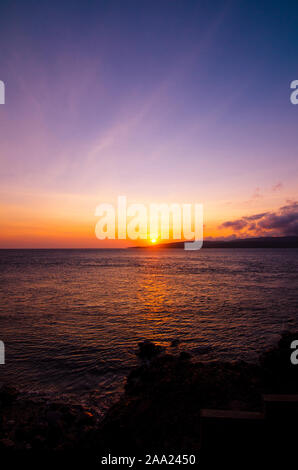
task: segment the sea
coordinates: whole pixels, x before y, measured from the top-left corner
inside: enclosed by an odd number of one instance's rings
[[[122,394],[126,376],[139,362],[137,355],[138,343],[144,340],[151,340],[175,355],[187,350],[195,361],[257,361],[260,354],[276,343],[284,330],[298,331],[298,249],[204,249],[197,251],[162,249],[111,250],[87,249],[0,250],[0,339],[5,345],[5,365],[0,365],[0,382],[9,383],[29,396],[68,400],[96,406],[101,414]]]

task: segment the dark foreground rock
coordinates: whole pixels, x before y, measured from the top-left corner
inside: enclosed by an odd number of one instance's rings
[[[222,362],[194,363],[187,354],[174,355],[166,353],[151,343],[142,343],[139,350],[140,364],[128,376],[124,394],[119,401],[110,408],[103,420],[81,406],[58,403],[39,402],[26,399],[19,395],[15,389],[5,386],[0,387],[0,450],[41,451],[80,451],[98,455],[110,453],[127,455],[146,454],[151,452],[172,453],[198,453],[200,444],[201,420],[200,412],[201,408],[258,412],[263,411],[263,393],[298,393],[298,367],[291,364],[290,358],[291,352],[290,345],[293,339],[298,339],[298,334],[287,333],[283,335],[277,347],[264,354],[260,359],[259,365],[242,362],[226,363]]]
[[[28,450],[36,451],[51,450],[57,451],[62,450],[75,449],[78,443],[83,447],[88,440],[88,433],[97,426],[97,419],[93,414],[82,407],[78,405],[69,405],[61,403],[51,403],[29,399],[25,399],[18,395],[16,390],[11,387],[2,387],[0,390],[0,410],[1,414],[0,429],[0,451],[13,449],[21,451]]]

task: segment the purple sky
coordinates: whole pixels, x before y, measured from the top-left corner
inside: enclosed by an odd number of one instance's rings
[[[298,2],[252,1],[117,1],[104,1],[2,2],[0,18],[0,79],[6,83],[6,104],[0,106],[0,199],[3,227],[0,246],[100,246],[94,235],[96,205],[102,202],[115,202],[118,195],[125,194],[131,202],[203,202],[205,207],[206,236],[228,236],[235,232],[235,226],[222,226],[226,222],[261,213],[278,212],[279,208],[297,201],[298,106],[290,104],[290,82],[298,77],[297,44]]]

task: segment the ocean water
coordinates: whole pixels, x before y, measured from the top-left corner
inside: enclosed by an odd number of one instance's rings
[[[96,403],[102,410],[121,392],[125,376],[137,361],[135,352],[139,341],[149,339],[176,352],[187,350],[192,353],[194,360],[256,360],[259,354],[276,341],[284,329],[298,329],[298,249],[208,249],[192,252],[180,250],[140,250],[0,250],[0,338],[6,346],[6,364],[0,367],[1,381],[8,381],[26,393],[74,399]],[[179,337],[180,343],[175,349],[170,346],[171,341]]]

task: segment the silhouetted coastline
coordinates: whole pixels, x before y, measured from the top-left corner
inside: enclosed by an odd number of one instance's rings
[[[284,237],[261,237],[249,238],[226,240],[204,240],[202,248],[298,248],[298,236],[286,236]],[[159,249],[184,249],[184,242],[172,242],[168,243],[166,242],[146,247],[133,247],[128,249],[138,249],[143,248],[152,250]]]

